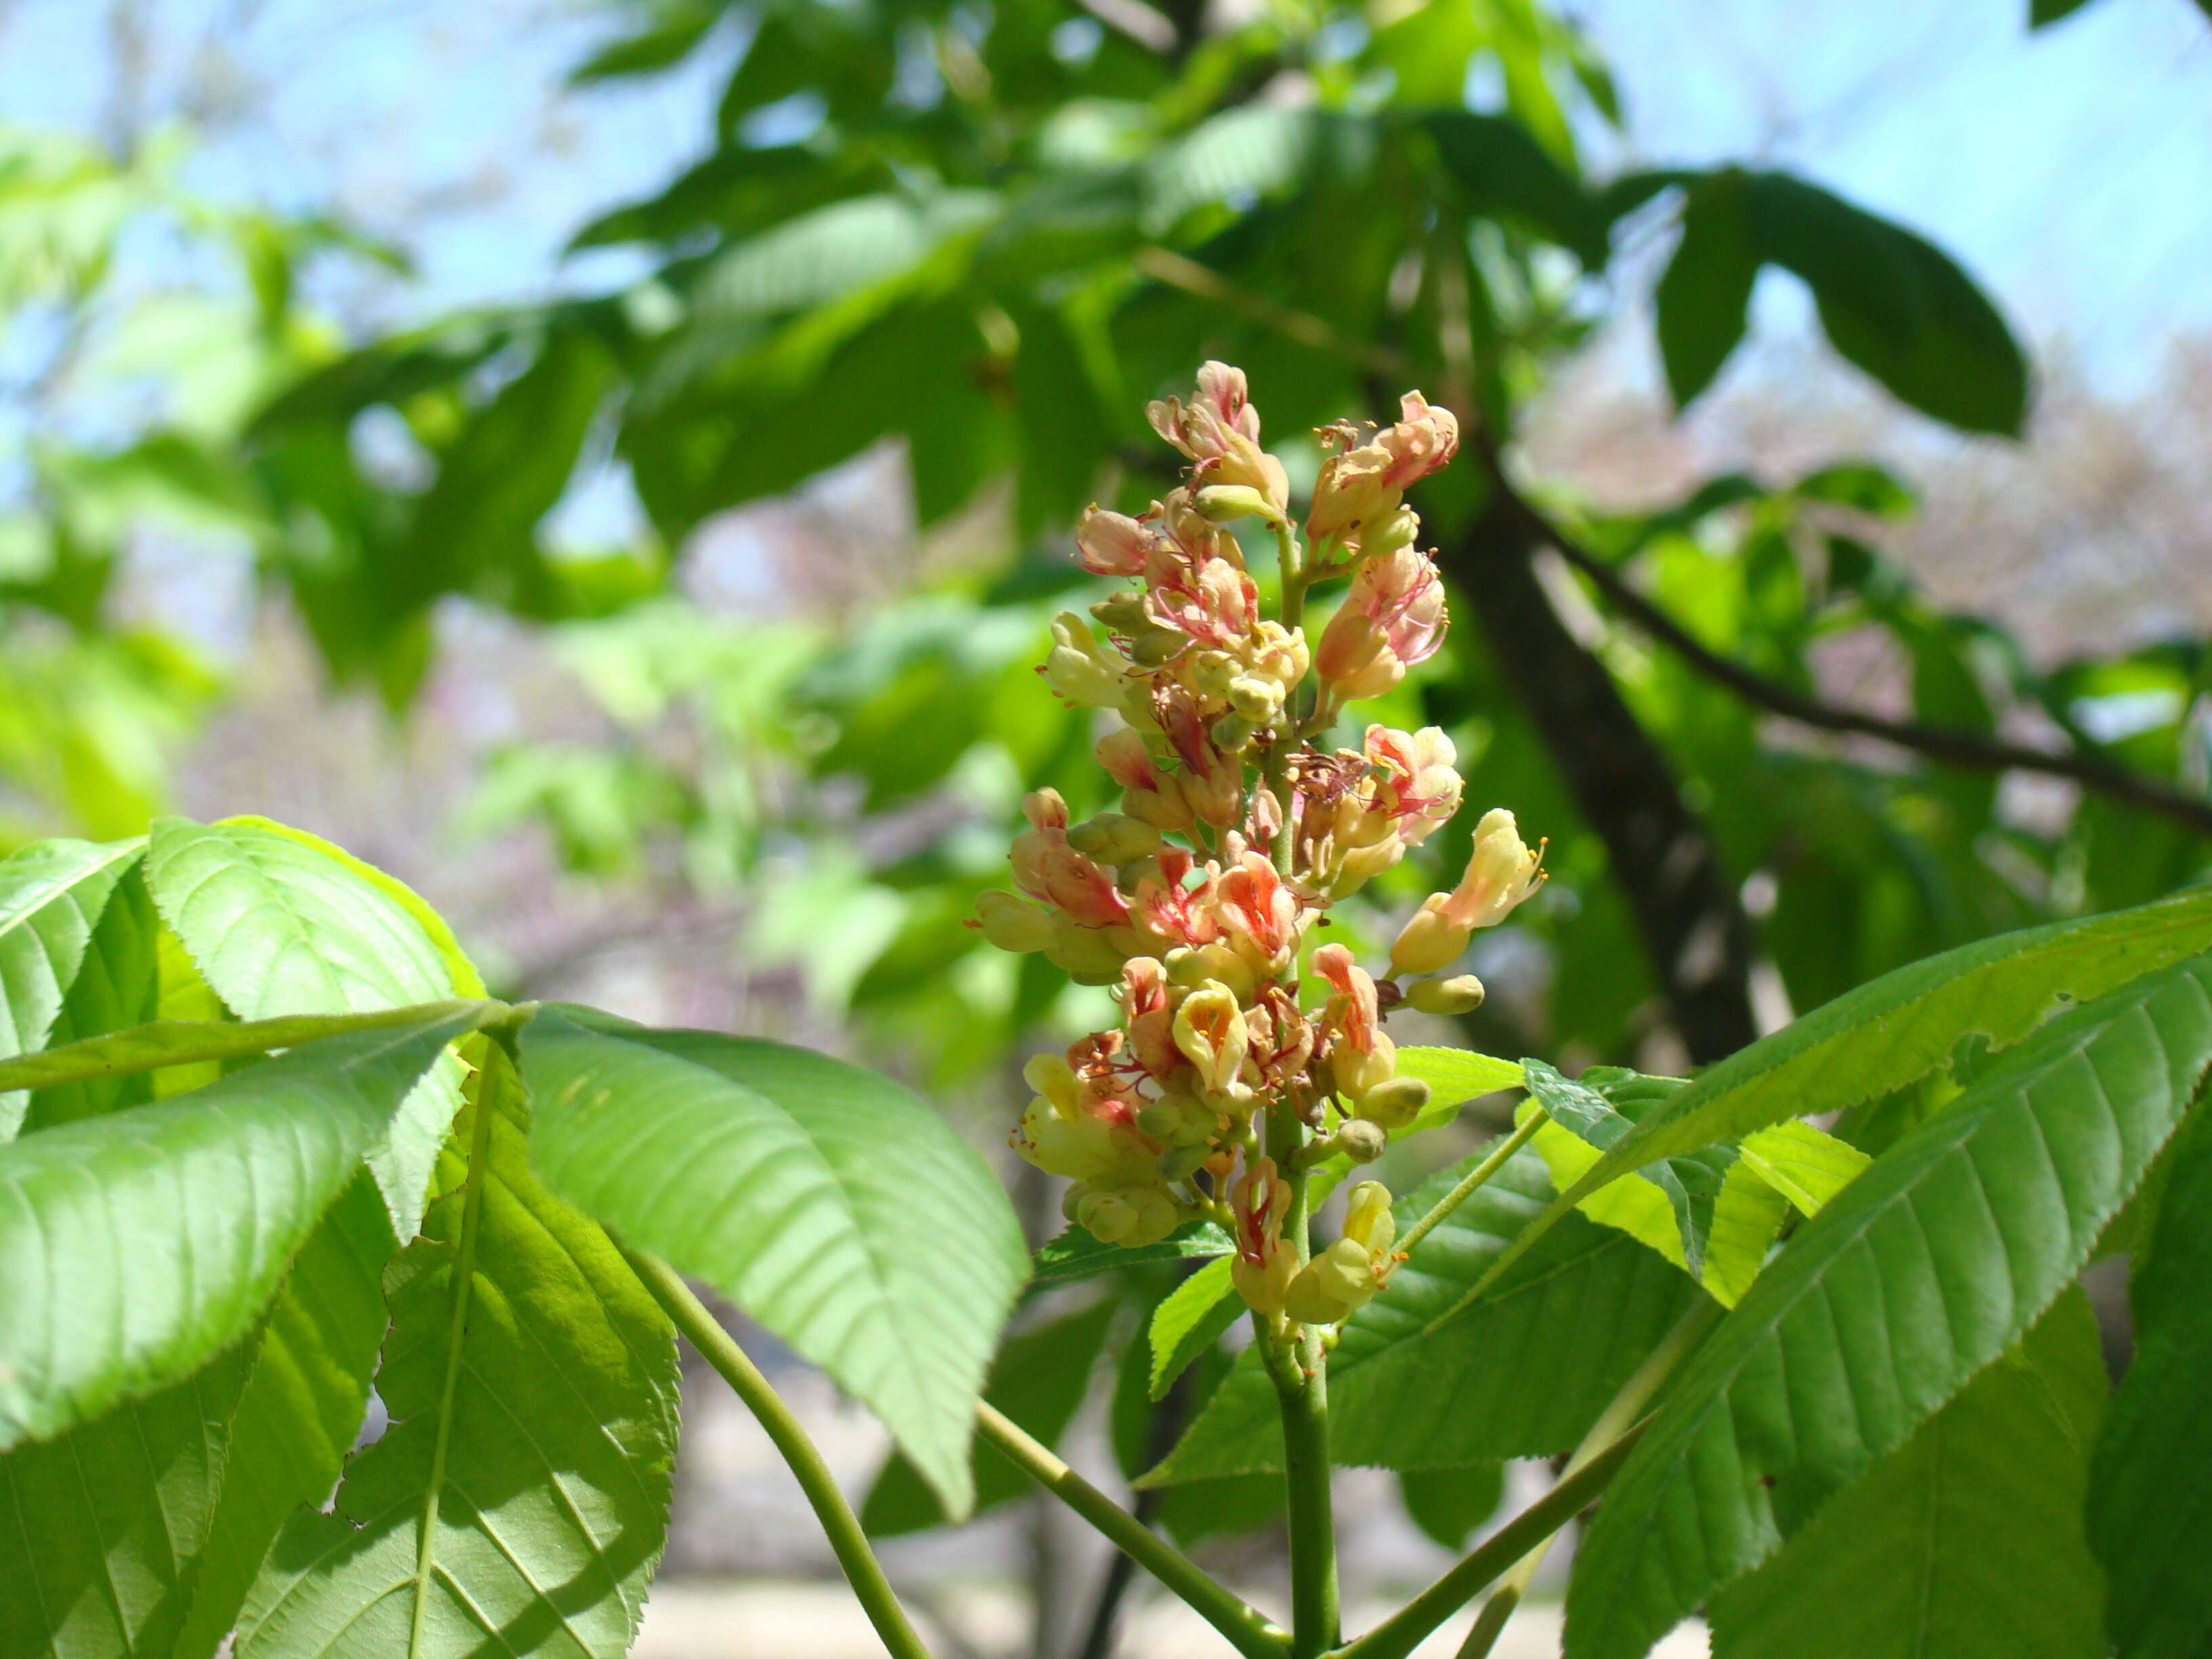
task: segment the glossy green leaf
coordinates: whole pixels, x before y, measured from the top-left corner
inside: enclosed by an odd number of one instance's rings
[[[1411,1045],[1397,1049],[1397,1074],[1428,1083],[1432,1095],[1407,1133],[1451,1121],[1463,1104],[1485,1095],[1527,1086],[1521,1065],[1468,1050]]]
[[[117,884],[141,854],[140,842],[107,846],[72,841],[51,841],[34,844],[0,862],[0,1060],[43,1046],[93,942],[95,929]],[[29,1103],[21,1090],[0,1091],[0,1140],[13,1136]]]
[[[601,1021],[580,1010],[547,1008],[526,1029],[523,1069],[536,1108],[532,1158],[548,1185],[623,1235],[627,1242],[709,1282],[876,1411],[954,1516],[965,1515],[972,1497],[968,1451],[975,1406],[998,1334],[1027,1266],[1012,1209],[991,1170],[926,1103],[887,1079],[802,1049],[707,1033],[650,1030]]]
[[[1407,1470],[1397,1474],[1401,1499],[1408,1516],[1426,1536],[1443,1548],[1456,1553],[1464,1550],[1475,1532],[1496,1513],[1504,1497],[1504,1466],[1498,1462],[1464,1468]]]
[[[1422,119],[1447,170],[1467,193],[1476,213],[1506,216],[1528,224],[1550,240],[1574,252],[1586,267],[1597,268],[1607,262],[1605,226],[1590,198],[1521,122],[1508,117],[1454,110],[1430,114]]]
[[[1155,1401],[1164,1398],[1178,1376],[1218,1340],[1243,1314],[1245,1305],[1235,1291],[1231,1272],[1232,1258],[1224,1256],[1205,1263],[1158,1304],[1148,1325],[1148,1342],[1152,1358],[1148,1377],[1148,1396]]]
[[[1691,1152],[1796,1117],[1835,1111],[1905,1087],[1946,1066],[1963,1034],[1979,1033],[1998,1049],[2017,1042],[2056,1009],[2090,999],[2212,946],[2212,889],[2199,887],[2137,908],[2001,935],[1910,964],[1846,994],[1709,1068],[1625,1135],[1559,1203],[1565,1208],[1599,1186],[1655,1159]]]
[[[155,902],[210,986],[241,1019],[252,1021],[298,1014],[368,1012],[435,1002],[454,995],[453,975],[442,954],[410,909],[296,832],[252,819],[203,826],[181,818],[163,818],[152,830],[146,866]],[[398,1237],[409,1239],[419,1227],[430,1171],[459,1103],[460,1066],[446,1056],[410,1097],[373,1165]]]
[[[159,1000],[158,940],[160,927],[140,868],[126,868],[103,908],[61,1006],[44,1039],[49,1051],[90,1036],[140,1024],[155,1018]],[[0,1097],[16,1086],[33,1089],[21,1127],[26,1132],[100,1115],[153,1097],[147,1081],[133,1077],[109,1076],[46,1083],[19,1079],[22,1066],[36,1060],[29,1055],[13,1063],[0,1060]]]
[[[2077,1289],[2064,1295],[2021,1341],[1826,1507],[1768,1564],[1716,1596],[1709,1611],[1714,1659],[1796,1659],[1820,1653],[1876,1659],[2099,1659],[2107,1652],[2100,1628],[2103,1580],[2081,1535],[2081,1509],[2108,1386],[2093,1314]]]
[[[2096,1452],[2087,1512],[2089,1541],[2111,1577],[2108,1628],[2119,1659],[2194,1659],[2212,1640],[2212,1530],[2206,1526],[2205,1502],[2212,1489],[2212,1416],[2205,1409],[2206,1377],[2212,1376],[2212,1300],[2205,1293],[2212,1265],[2212,1113],[2199,1111],[2178,1140],[2147,1249],[2139,1256],[2131,1287],[2136,1346]]]
[[[351,1177],[356,1164],[387,1130],[402,1100],[458,1030],[454,1023],[429,1021],[400,1030],[328,1040],[167,1101],[39,1132],[0,1148],[0,1447],[50,1436],[123,1400],[188,1374],[246,1332],[269,1299],[290,1259]]]
[[[231,1630],[271,1543],[294,1512],[322,1504],[334,1487],[362,1425],[387,1318],[381,1276],[398,1245],[373,1180],[364,1171],[357,1175],[296,1255],[258,1339],[234,1416],[220,1494],[209,1522],[190,1612],[174,1646],[174,1659],[208,1659]]]
[[[1348,1319],[1330,1362],[1331,1452],[1337,1462],[1401,1468],[1452,1467],[1570,1450],[1697,1291],[1682,1273],[1634,1240],[1573,1214],[1563,1219],[1498,1285],[1465,1309],[1455,1305],[1515,1235],[1540,1212],[1552,1187],[1541,1158],[1526,1148],[1437,1225],[1377,1296]],[[1158,1486],[1280,1468],[1280,1431],[1273,1387],[1249,1348],[1179,1445],[1141,1484]],[[1473,1157],[1439,1173],[1394,1206],[1402,1231],[1478,1161]]]
[[[1108,1296],[1082,1309],[1018,1333],[1006,1340],[992,1365],[984,1398],[1026,1432],[1047,1446],[1057,1447],[1085,1397],[1091,1376],[1119,1308],[1115,1299]],[[946,1524],[946,1516],[939,1501],[908,1459],[895,1453],[877,1477],[860,1507],[860,1524],[872,1537],[888,1538]],[[1034,1481],[1003,1456],[978,1444],[973,1450],[974,1514],[1035,1492]]]
[[[2212,957],[2200,957],[2158,972],[2053,1020],[1985,1073],[1975,1085],[1910,1133],[1805,1224],[1679,1376],[1657,1419],[1616,1479],[1584,1547],[1569,1604],[1569,1659],[1629,1659],[1712,1593],[1757,1566],[2026,1333],[2085,1263],[2098,1236],[2202,1092],[2212,1060]]]
[[[504,1061],[495,1058],[440,1166],[440,1196],[385,1279],[392,1321],[376,1381],[394,1422],[384,1437],[349,1460],[331,1513],[295,1512],[271,1549],[239,1623],[238,1659],[449,1659],[491,1652],[619,1659],[633,1641],[649,1579],[664,1547],[677,1427],[678,1374],[672,1327],[602,1229],[540,1185],[528,1167],[519,1095]]]
[[[1516,1123],[1524,1123],[1540,1109],[1549,1116],[1533,1142],[1561,1191],[1570,1189],[1602,1153],[1630,1133],[1638,1121],[1682,1086],[1678,1079],[1647,1078],[1615,1067],[1595,1067],[1577,1079],[1568,1079],[1541,1060],[1523,1061],[1531,1098],[1516,1110]],[[1714,1200],[1733,1153],[1716,1147],[1655,1162],[1638,1169],[1633,1178],[1592,1192],[1577,1206],[1592,1218],[1629,1233],[1695,1276],[1702,1274]]]
[[[195,1373],[70,1427],[51,1440],[17,1444],[0,1459],[0,1653],[70,1659],[171,1659],[202,1567],[202,1552],[224,1473],[232,1415],[244,1379],[250,1340],[216,1356]]]
[[[1189,1222],[1154,1244],[1138,1247],[1103,1244],[1082,1228],[1073,1224],[1037,1249],[1032,1256],[1030,1283],[1036,1286],[1056,1285],[1124,1268],[1226,1255],[1234,1248],[1227,1233],[1211,1222]]]

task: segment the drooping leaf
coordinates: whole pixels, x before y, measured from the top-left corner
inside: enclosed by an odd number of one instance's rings
[[[1487,215],[1502,215],[1524,222],[1553,241],[1572,251],[1587,268],[1602,267],[1607,258],[1606,227],[1589,197],[1517,119],[1452,109],[1421,118],[1448,171],[1469,197],[1474,210]]]
[[[142,854],[138,842],[105,846],[75,841],[50,841],[28,847],[0,862],[0,1060],[42,1047],[91,946],[95,928],[118,881]],[[22,1091],[0,1091],[0,1140],[13,1137],[29,1102]]]
[[[1397,1475],[1402,1501],[1407,1515],[1428,1538],[1453,1553],[1464,1550],[1474,1532],[1496,1513],[1504,1496],[1504,1468],[1501,1462],[1492,1462],[1464,1468],[1405,1470]]]
[[[0,1447],[52,1435],[124,1400],[187,1375],[246,1333],[291,1259],[392,1121],[403,1098],[459,1029],[452,1021],[427,1021],[407,1029],[330,1039],[170,1100],[38,1132],[0,1149]]]
[[[223,1474],[232,1415],[243,1382],[250,1338],[218,1355],[193,1374],[65,1429],[53,1439],[17,1444],[0,1459],[0,1653],[84,1659],[171,1659],[202,1565],[201,1553]]]
[[[376,1381],[394,1425],[348,1462],[331,1513],[295,1512],[270,1550],[239,1622],[239,1659],[446,1659],[490,1652],[619,1659],[634,1638],[647,1584],[665,1541],[677,1423],[678,1370],[672,1327],[601,1228],[541,1186],[528,1167],[519,1094],[505,1060],[494,1057],[440,1165],[440,1196],[385,1279],[392,1323]]]
[[[1751,295],[1759,265],[1743,223],[1740,185],[1734,175],[1724,173],[1692,191],[1683,210],[1681,238],[1656,290],[1656,332],[1669,391],[1677,409],[1686,406],[1709,386],[1746,331]]]
[[[2110,1577],[2108,1627],[2119,1659],[2179,1659],[2201,1654],[2212,1638],[2212,1530],[2207,1527],[2206,1501],[2212,1490],[2212,1419],[2203,1408],[2206,1377],[2212,1375],[2212,1309],[2204,1292],[2212,1252],[2212,1113],[2199,1111],[2177,1143],[2147,1248],[2139,1257],[2130,1290],[2136,1346],[2095,1455],[2087,1512],[2089,1541]]]
[[[1865,1659],[2100,1659],[2107,1651],[2100,1626],[2103,1583],[2081,1535],[2081,1510],[2107,1386],[2094,1321],[2084,1297],[2075,1289],[2062,1297],[2012,1352],[1984,1370],[1900,1446],[1842,1492],[1768,1564],[1716,1596],[1710,1610],[1714,1659],[1788,1659],[1827,1652]]]
[[[453,976],[443,956],[410,910],[297,832],[250,819],[203,826],[181,818],[163,818],[153,826],[146,866],[155,902],[210,986],[243,1021],[300,1014],[367,1012],[439,1001],[454,995]],[[460,1066],[455,1059],[443,1056],[406,1102],[387,1141],[371,1161],[398,1238],[410,1238],[419,1227],[430,1171],[459,1103]]]
[[[708,1281],[874,1409],[955,1517],[965,1515],[972,1496],[967,1446],[985,1370],[1026,1266],[1017,1219],[990,1169],[927,1103],[889,1079],[811,1052],[755,1040],[617,1025],[575,1009],[548,1008],[526,1028],[524,1073],[536,1105],[532,1159],[548,1185],[643,1249]]]
[[[61,1006],[44,1039],[49,1049],[72,1044],[79,1039],[137,1025],[153,1018],[158,1008],[158,922],[141,871],[135,866],[125,870],[103,907]],[[0,1098],[15,1086],[33,1088],[21,1127],[28,1131],[100,1115],[152,1098],[146,1082],[134,1078],[108,1077],[44,1085],[0,1080]],[[26,1063],[0,1061],[0,1079]]]
[[[1080,1226],[1072,1225],[1037,1249],[1031,1258],[1030,1281],[1033,1286],[1048,1286],[1123,1268],[1225,1255],[1234,1248],[1229,1236],[1212,1222],[1187,1223],[1155,1244],[1135,1247],[1104,1244]]]
[[[174,1659],[209,1659],[232,1628],[270,1545],[294,1511],[321,1505],[337,1484],[345,1456],[361,1429],[386,1319],[381,1276],[398,1244],[374,1182],[365,1171],[356,1176],[295,1258],[255,1347],[234,1416],[220,1493],[209,1524],[189,1614],[175,1643]]]
[[[1465,1292],[1541,1207],[1552,1188],[1541,1158],[1525,1148],[1432,1231],[1376,1297],[1349,1318],[1330,1361],[1331,1454],[1338,1462],[1401,1468],[1447,1468],[1569,1450],[1697,1291],[1684,1275],[1638,1242],[1575,1215],[1568,1216],[1480,1301],[1457,1310]],[[1280,1469],[1282,1452],[1275,1394],[1255,1352],[1248,1349],[1177,1448],[1141,1485],[1161,1486]],[[1472,1168],[1480,1154],[1440,1172],[1393,1206],[1402,1231]]]
[[[1243,1313],[1245,1305],[1234,1291],[1231,1258],[1220,1257],[1205,1263],[1158,1304],[1149,1323],[1148,1338],[1151,1356],[1147,1394],[1153,1401],[1164,1398],[1178,1376],[1218,1340]]]
[[[1047,1446],[1057,1447],[1079,1407],[1118,1308],[1115,1297],[1108,1297],[1008,1339],[994,1361],[984,1397],[1026,1432]],[[860,1507],[860,1524],[872,1537],[887,1538],[945,1524],[943,1506],[908,1460],[896,1452],[883,1468]],[[975,1514],[1035,1491],[1027,1475],[995,1452],[978,1445],[973,1452]]]
[[[2196,957],[2056,1018],[1992,1066],[1970,1090],[1907,1134],[1805,1224],[1689,1363],[1614,1484],[1586,1542],[1569,1601],[1569,1659],[1629,1659],[1707,1596],[1766,1560],[1838,1493],[1899,1444],[2028,1329],[2085,1263],[2099,1234],[2202,1092],[2212,1060],[2212,957]]]

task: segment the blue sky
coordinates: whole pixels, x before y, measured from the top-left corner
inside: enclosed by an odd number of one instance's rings
[[[2096,0],[2063,24],[2030,36],[2022,0],[1581,0],[1576,8],[1616,67],[1629,116],[1622,160],[1698,162],[1732,158],[1790,166],[1936,236],[1977,274],[2038,342],[2066,341],[2094,378],[2116,391],[2146,384],[2173,331],[2212,330],[2212,24],[2187,0]],[[456,302],[518,297],[612,273],[556,264],[561,242],[594,210],[648,189],[703,148],[714,88],[707,70],[630,88],[565,92],[562,74],[606,28],[605,10],[549,0],[147,0],[147,107],[174,109],[191,85],[218,115],[193,169],[208,189],[304,208],[335,201],[416,254],[424,279],[414,291],[354,290],[355,320],[385,322]],[[0,117],[93,129],[112,117],[114,54],[108,6],[85,0],[21,0],[0,12]],[[1769,283],[1759,301],[1762,328],[1790,331],[1806,309],[1786,283]],[[248,115],[228,126],[220,117],[231,94]]]

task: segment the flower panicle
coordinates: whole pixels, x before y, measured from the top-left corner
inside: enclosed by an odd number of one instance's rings
[[[1182,483],[1134,516],[1091,506],[1075,528],[1076,560],[1088,572],[1130,584],[1104,601],[1055,617],[1042,675],[1054,695],[1107,720],[1094,757],[1120,793],[1118,808],[1076,823],[1057,791],[1030,793],[1011,853],[1012,890],[984,893],[971,923],[1003,950],[1042,955],[1079,982],[1112,988],[1120,1022],[1028,1065],[1033,1097],[1011,1140],[1024,1158],[1068,1181],[1065,1213],[1104,1243],[1144,1246],[1201,1217],[1232,1230],[1237,1291],[1255,1310],[1297,1324],[1334,1324],[1375,1294],[1395,1266],[1389,1193],[1374,1181],[1354,1187],[1342,1237],[1316,1253],[1285,1236],[1293,1159],[1342,1152],[1363,1163],[1421,1121],[1427,1086],[1399,1073],[1387,1017],[1401,1003],[1450,1014],[1481,1000],[1474,975],[1443,976],[1477,928],[1498,923],[1541,884],[1540,854],[1525,847],[1510,811],[1486,814],[1462,881],[1426,901],[1397,938],[1389,977],[1378,981],[1340,944],[1306,948],[1316,922],[1453,818],[1464,793],[1454,745],[1441,730],[1366,726],[1357,748],[1321,746],[1348,703],[1387,693],[1441,647],[1449,621],[1441,581],[1404,491],[1451,460],[1460,441],[1455,418],[1411,392],[1390,427],[1322,428],[1325,459],[1303,522],[1294,520],[1285,466],[1261,446],[1261,423],[1242,370],[1207,362],[1191,397],[1152,403],[1149,423],[1189,462]],[[1281,551],[1283,609],[1272,615],[1231,526],[1249,517],[1271,530]],[[1315,644],[1301,623],[1307,588],[1343,578],[1345,591]]]

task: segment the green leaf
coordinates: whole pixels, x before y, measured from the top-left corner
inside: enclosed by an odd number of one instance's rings
[[[2061,20],[2081,9],[2087,0],[2029,0],[2029,26],[2032,30],[2039,29]]]
[[[1607,258],[1607,228],[1589,196],[1540,144],[1524,124],[1510,117],[1449,109],[1419,118],[1435,142],[1445,167],[1470,198],[1474,211],[1490,216],[1503,215],[1521,220],[1550,240],[1572,251],[1587,268],[1602,267]]]
[[[223,1474],[232,1415],[244,1379],[247,1344],[240,1344],[186,1377],[69,1428],[52,1440],[15,1445],[0,1462],[0,1653],[98,1659],[125,1656],[171,1659],[201,1565],[201,1552]]]
[[[1209,1261],[1186,1278],[1154,1310],[1148,1328],[1152,1360],[1147,1387],[1150,1400],[1163,1400],[1177,1376],[1218,1341],[1241,1316],[1245,1306],[1235,1292],[1231,1272],[1232,1258],[1224,1256]]]
[[[1790,1201],[1804,1216],[1814,1215],[1869,1166],[1868,1154],[1810,1124],[1791,1120],[1747,1136],[1736,1148],[1740,1161]]]
[[[1751,295],[1759,264],[1744,222],[1739,175],[1723,173],[1693,189],[1683,210],[1681,238],[1656,288],[1656,299],[1657,335],[1669,391],[1677,409],[1684,408],[1709,386],[1746,331]]]
[[[1521,1065],[1472,1051],[1415,1045],[1397,1049],[1397,1073],[1429,1084],[1432,1095],[1407,1133],[1451,1121],[1464,1103],[1488,1094],[1527,1086]]]
[[[1234,1249],[1228,1234],[1212,1222],[1198,1221],[1185,1224],[1164,1238],[1149,1246],[1130,1247],[1102,1243],[1083,1228],[1073,1224],[1037,1249],[1030,1261],[1030,1283],[1036,1287],[1054,1285],[1109,1272],[1166,1262],[1224,1256]]]
[[[2212,1534],[2205,1525],[2203,1504],[2212,1486],[2212,1417],[2203,1409],[2206,1377],[2212,1373],[2212,1306],[2204,1291],[2212,1262],[2212,1113],[2199,1112],[2178,1140],[2147,1250],[2140,1255],[2130,1289],[2136,1346],[2095,1455],[2087,1516],[2090,1544],[2111,1577],[2108,1626],[2119,1659],[2186,1659],[2203,1653],[2212,1637]]]
[[[269,1299],[289,1260],[350,1178],[355,1165],[388,1127],[402,1099],[459,1028],[448,1021],[323,1042],[171,1100],[36,1133],[0,1149],[0,1448],[50,1435],[197,1368],[246,1333]]]
[[[1431,1540],[1450,1552],[1463,1552],[1473,1535],[1497,1511],[1504,1495],[1504,1467],[1498,1462],[1464,1468],[1406,1470],[1397,1475],[1401,1498],[1408,1517]]]
[[[158,921],[140,869],[126,869],[105,904],[61,1007],[45,1038],[49,1048],[73,1043],[77,1038],[112,1031],[151,1019],[158,1009]],[[0,1080],[0,1095],[18,1085],[34,1089],[22,1126],[26,1132],[100,1115],[152,1098],[150,1089],[143,1079],[110,1076],[49,1085]],[[26,1064],[0,1060],[1,1080]]]
[[[58,1090],[112,1081],[162,1068],[199,1066],[292,1048],[327,1036],[408,1026],[431,1019],[454,1019],[469,1030],[506,1006],[495,1002],[453,1000],[360,1014],[302,1015],[255,1021],[157,1020],[0,1063],[0,1087]]]
[[[1467,1291],[1541,1207],[1552,1188],[1541,1158],[1525,1148],[1437,1226],[1380,1293],[1347,1321],[1330,1362],[1331,1451],[1337,1462],[1403,1468],[1457,1467],[1510,1457],[1549,1455],[1571,1449],[1697,1291],[1680,1273],[1632,1239],[1570,1214],[1478,1302],[1459,1308]],[[1274,1389],[1249,1348],[1175,1451],[1139,1484],[1162,1486],[1280,1469],[1281,1445]],[[1439,1173],[1393,1206],[1402,1231],[1479,1161],[1480,1153]]]
[[[92,945],[95,929],[118,882],[141,854],[139,842],[100,846],[74,840],[36,843],[0,862],[0,1060],[43,1046]],[[29,1103],[25,1093],[0,1091],[0,1141],[13,1136]]]
[[[578,1009],[547,1008],[525,1030],[523,1070],[538,1111],[532,1139],[532,1161],[547,1184],[644,1249],[710,1283],[876,1411],[954,1516],[965,1516],[973,1496],[968,1452],[975,1401],[1001,1325],[1020,1285],[1025,1264],[1017,1219],[991,1170],[926,1103],[889,1079],[813,1053],[757,1040],[613,1025]]]
[[[2006,1357],[1986,1369],[1905,1443],[1842,1492],[1768,1564],[1716,1596],[1710,1609],[1714,1659],[1796,1659],[1812,1654],[1847,1654],[1856,1659],[2100,1659],[2107,1650],[2100,1626],[2103,1584],[2081,1536],[2081,1510],[2107,1387],[2094,1316],[2077,1288],[2069,1291]]]
[[[296,1014],[367,1012],[441,1001],[457,989],[445,957],[409,908],[295,832],[255,819],[201,826],[182,818],[163,818],[152,828],[147,868],[155,902],[207,982],[240,1018],[251,1021]],[[419,1227],[431,1169],[459,1104],[460,1066],[443,1056],[410,1097],[372,1165],[399,1239],[411,1238]]]
[[[2141,908],[2004,934],[1917,962],[1861,986],[1711,1067],[1622,1138],[1555,1207],[1567,1207],[1591,1190],[1654,1159],[1690,1152],[1791,1119],[1842,1109],[1906,1086],[1946,1066],[1963,1034],[1979,1033],[1998,1049],[2021,1041],[2055,1008],[2090,999],[2212,946],[2212,889],[2198,887]]]
[[[1522,1061],[1531,1098],[1516,1111],[1516,1123],[1525,1123],[1540,1108],[1550,1116],[1534,1140],[1558,1188],[1565,1192],[1608,1149],[1632,1131],[1637,1120],[1609,1098],[1609,1090],[1623,1092],[1623,1103],[1646,1110],[1682,1086],[1678,1079],[1646,1078],[1616,1068],[1594,1067],[1582,1079],[1570,1080],[1540,1060]],[[1629,1233],[1694,1276],[1701,1276],[1714,1200],[1732,1155],[1723,1149],[1702,1149],[1697,1152],[1656,1161],[1636,1170],[1636,1178],[1594,1191],[1577,1206],[1592,1218]]]
[[[1585,1545],[1569,1601],[1569,1659],[1629,1659],[1711,1594],[1759,1565],[2024,1334],[2085,1264],[2097,1237],[2200,1094],[2212,1061],[2212,957],[2199,956],[2054,1019],[1875,1162],[1802,1228],[1690,1362],[1613,1486]]]
[[[174,1647],[174,1659],[209,1659],[231,1629],[272,1542],[294,1511],[321,1505],[337,1482],[345,1456],[361,1429],[386,1319],[381,1275],[398,1246],[374,1181],[362,1170],[307,1239],[287,1275],[252,1358],[234,1417],[220,1494],[209,1523],[191,1611]]]
[[[394,1425],[348,1462],[332,1513],[295,1512],[271,1550],[239,1622],[239,1659],[414,1659],[493,1652],[618,1659],[634,1638],[647,1584],[664,1544],[677,1425],[678,1368],[672,1328],[602,1229],[541,1186],[528,1167],[519,1093],[495,1049],[453,1145],[441,1159],[441,1195],[385,1280],[392,1323],[376,1381]]]
[[[1057,1447],[1087,1394],[1091,1377],[1118,1310],[1117,1299],[1108,1296],[1077,1311],[1018,1333],[1006,1341],[993,1364],[984,1397],[1026,1432],[1047,1446]],[[896,1452],[883,1468],[861,1505],[860,1521],[871,1537],[888,1538],[946,1524],[945,1509],[908,1459]],[[1009,1460],[977,1446],[973,1453],[974,1514],[1029,1494],[1036,1488]]]

